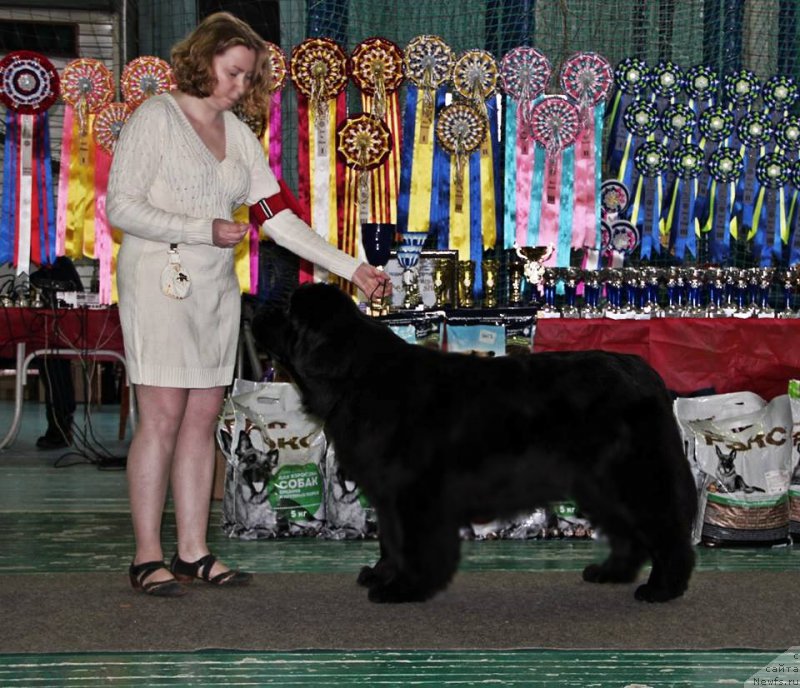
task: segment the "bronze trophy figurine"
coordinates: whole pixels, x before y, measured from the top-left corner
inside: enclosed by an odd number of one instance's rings
[[[464,308],[472,308],[474,304],[473,290],[474,280],[475,262],[471,260],[458,261],[458,306]]]
[[[498,306],[497,290],[499,279],[499,261],[495,259],[486,259],[482,261],[482,267],[484,286],[484,298],[483,305],[488,308],[494,308]]]

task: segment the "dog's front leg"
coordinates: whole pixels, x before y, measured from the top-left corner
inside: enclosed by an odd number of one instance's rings
[[[411,487],[397,500],[396,508],[378,512],[378,525],[385,556],[380,563],[380,573],[369,587],[369,599],[374,602],[391,603],[424,601],[446,587],[457,568],[460,546],[458,526],[447,514],[441,495],[432,490],[430,481],[424,481],[420,485]]]
[[[368,588],[387,580],[395,573],[395,568],[392,564],[380,533],[379,535],[380,559],[372,566],[363,566],[357,578],[357,584]]]

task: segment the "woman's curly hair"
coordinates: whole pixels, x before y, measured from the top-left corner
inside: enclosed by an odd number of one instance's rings
[[[244,46],[255,51],[257,57],[251,86],[238,105],[248,115],[257,116],[263,114],[267,108],[271,75],[266,42],[245,22],[227,12],[218,12],[208,16],[185,38],[173,47],[171,53],[172,68],[178,89],[189,95],[202,98],[211,95],[217,82],[212,69],[213,58],[234,46]]]

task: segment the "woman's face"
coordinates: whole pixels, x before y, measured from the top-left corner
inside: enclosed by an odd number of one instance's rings
[[[231,109],[249,89],[252,82],[256,59],[256,52],[244,46],[234,46],[214,57],[212,63],[212,72],[217,81],[212,93],[209,97],[223,110]]]

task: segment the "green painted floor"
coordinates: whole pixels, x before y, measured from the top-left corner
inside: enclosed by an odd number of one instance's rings
[[[750,652],[609,652],[569,651],[427,652],[325,652],[259,653],[206,652],[166,654],[11,655],[0,650],[0,686],[300,686],[468,686],[473,685],[646,687],[743,685],[747,678],[770,662],[778,653]],[[0,452],[0,586],[3,574],[41,574],[46,572],[119,571],[123,578],[133,548],[127,512],[125,474],[122,470],[101,470],[89,460],[98,454],[125,455],[128,440],[117,440],[119,409],[113,405],[93,410],[88,416],[78,415],[88,441],[86,456],[35,450],[35,439],[45,426],[43,404],[31,403],[25,406],[21,433],[12,447]],[[354,572],[377,557],[377,544],[372,541],[327,541],[312,539],[245,541],[227,539],[213,515],[209,544],[222,559],[256,573],[283,572]],[[489,541],[464,543],[462,571],[577,571],[596,558],[603,545],[595,542]],[[797,570],[800,565],[800,547],[770,549],[698,550],[700,570],[762,569]],[[0,430],[8,426],[12,414],[11,402],[0,402]],[[165,521],[165,546],[168,552],[175,541],[171,517]],[[211,507],[219,514],[219,502]]]

